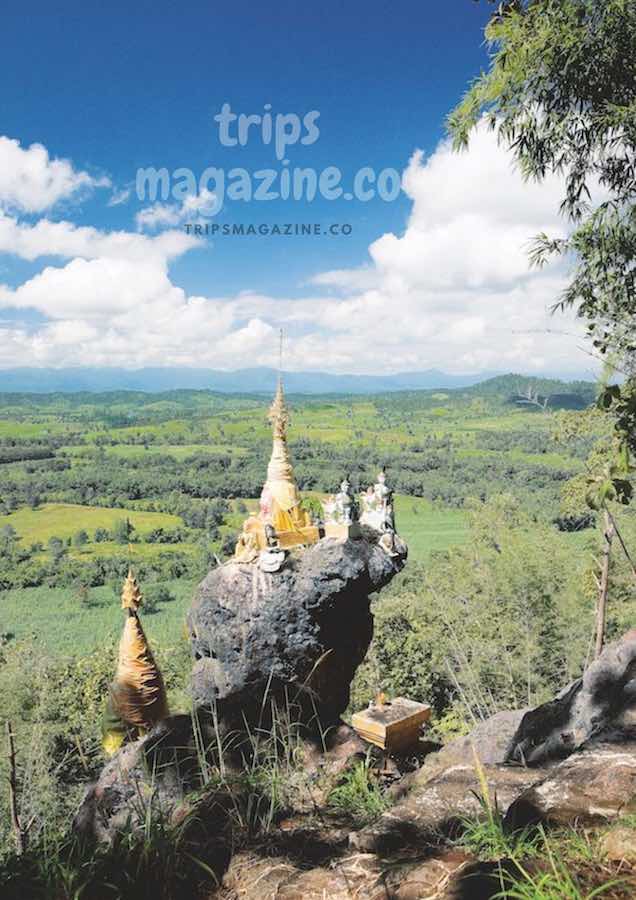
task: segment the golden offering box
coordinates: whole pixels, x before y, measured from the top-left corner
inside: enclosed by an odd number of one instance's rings
[[[399,697],[379,705],[372,705],[367,709],[352,716],[352,726],[361,738],[389,752],[407,750],[418,742],[421,725],[430,718],[431,709],[429,705]]]

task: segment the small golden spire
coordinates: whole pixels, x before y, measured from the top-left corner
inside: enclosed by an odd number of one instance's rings
[[[121,596],[121,608],[132,610],[135,614],[143,602],[141,592],[136,579],[129,567],[128,574],[124,583]]]
[[[282,378],[283,377],[279,375],[276,393],[268,414],[269,421],[272,425],[274,437],[282,440],[286,440],[286,431],[290,421],[289,412],[285,402]]]
[[[120,642],[118,664],[114,681],[111,685],[102,724],[102,745],[108,755],[114,754],[122,745],[127,736],[138,737],[144,734],[169,714],[164,682],[147,640],[140,620],[136,613],[142,602],[141,591],[130,568],[122,589],[122,608],[128,610]]]
[[[276,394],[269,411],[269,419],[272,425],[273,435],[272,452],[267,472],[267,485],[271,488],[274,483],[284,482],[292,486],[295,492],[297,490],[291,460],[287,443],[287,428],[289,424],[289,413],[285,401],[282,380],[279,376]]]

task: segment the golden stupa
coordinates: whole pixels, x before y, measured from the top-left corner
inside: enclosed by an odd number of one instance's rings
[[[243,524],[243,531],[237,544],[235,558],[247,562],[256,557],[259,551],[274,546],[284,549],[318,542],[320,536],[318,527],[314,525],[308,512],[301,507],[301,497],[295,479],[287,441],[287,428],[289,424],[289,414],[285,401],[282,380],[279,376],[276,393],[269,412],[269,419],[272,425],[273,437],[272,453],[267,470],[267,478],[261,493],[258,515],[249,517]]]
[[[142,601],[141,591],[133,574],[130,569],[124,583],[121,598],[122,609],[127,611],[124,627],[120,643],[118,665],[115,678],[111,686],[102,725],[103,733],[103,748],[108,755],[112,755],[123,743],[127,735],[134,738],[146,733],[156,724],[168,715],[167,697],[162,675],[155,660],[138,616],[138,611]]]

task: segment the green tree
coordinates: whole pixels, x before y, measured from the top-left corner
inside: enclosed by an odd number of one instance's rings
[[[115,521],[113,528],[113,538],[116,543],[122,544],[126,544],[130,542],[134,527],[128,519],[123,519]]]
[[[627,376],[626,384],[603,395],[603,403],[614,408],[623,461],[626,448],[636,453],[636,214],[633,202],[636,196],[636,4],[628,0],[510,0],[502,3],[486,27],[485,35],[492,54],[490,69],[479,76],[449,118],[448,126],[458,149],[467,146],[471,132],[483,117],[513,153],[522,173],[529,179],[541,180],[550,173],[562,173],[566,190],[560,208],[573,224],[569,238],[554,240],[539,234],[530,259],[539,266],[552,256],[566,256],[574,262],[570,281],[554,308],[574,308],[585,321],[597,352],[603,357],[613,356]],[[595,185],[601,186],[602,202],[592,202]]]
[[[73,545],[78,548],[82,547],[89,542],[89,537],[87,531],[83,529],[80,529],[74,534],[73,539]]]
[[[3,555],[11,555],[16,545],[19,538],[18,534],[12,525],[7,524],[0,529],[0,548],[2,551]]]
[[[48,541],[47,546],[53,562],[56,563],[60,562],[66,553],[66,549],[63,540],[56,536],[52,536]]]

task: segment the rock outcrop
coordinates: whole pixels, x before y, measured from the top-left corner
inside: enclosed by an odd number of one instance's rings
[[[219,771],[213,719],[200,712],[196,718],[184,715],[169,717],[146,736],[125,746],[104,767],[97,781],[87,790],[74,821],[74,831],[90,842],[112,842],[118,832],[127,828],[142,829],[150,813],[154,821],[174,824],[182,822],[190,813],[205,821],[212,821],[221,842],[227,824],[229,808],[235,812],[243,806],[250,788],[244,777],[242,757],[234,758],[230,752],[225,758],[223,779],[210,778],[210,770]],[[315,837],[307,823],[318,808],[326,807],[329,794],[340,781],[348,768],[365,758],[368,747],[349,726],[343,724],[332,729],[318,741],[307,739],[298,742],[295,747],[296,766],[303,769],[301,783],[297,785],[292,779],[285,785],[284,796],[295,816],[281,821],[278,827],[296,842],[304,835],[317,849],[322,843],[331,851],[336,843],[346,845],[348,829],[338,836],[332,820],[321,828],[326,837]],[[216,790],[209,790],[210,783],[218,785]],[[203,747],[209,752],[202,757]]]
[[[336,722],[348,699],[349,684],[372,636],[369,594],[388,582],[403,564],[404,556],[392,557],[368,535],[342,544],[328,539],[290,557],[282,571],[267,575],[257,565],[232,563],[212,571],[200,586],[188,618],[195,655],[194,686],[198,709],[193,716],[168,717],[148,735],[117,752],[86,796],[74,823],[77,832],[91,840],[110,841],[125,828],[142,829],[149,813],[176,827],[187,858],[200,859],[222,884],[213,896],[221,900],[284,900],[358,897],[362,900],[489,900],[501,890],[500,873],[493,862],[481,862],[453,844],[467,818],[482,816],[484,785],[510,831],[539,823],[551,825],[620,826],[609,831],[603,852],[609,861],[636,858],[626,816],[636,813],[636,758],[635,725],[636,631],[608,647],[583,676],[554,699],[534,709],[501,712],[427,757],[421,767],[403,776],[396,762],[390,775],[386,764],[378,778],[397,778],[384,795],[389,808],[368,825],[329,802],[335,787],[342,785],[346,770],[367,757],[367,747],[349,726]],[[329,728],[317,735],[309,728],[296,735],[292,764],[285,770],[266,830],[249,818],[260,801],[259,786],[245,774],[245,746],[221,760],[218,747],[226,745],[224,729],[241,729],[262,715],[264,695],[298,707],[306,724],[317,714]]]
[[[170,822],[188,794],[199,789],[202,783],[197,746],[190,716],[182,715],[168,718],[154,728],[150,734],[125,746],[104,766],[97,781],[87,791],[75,819],[74,830],[88,840],[110,842],[120,829],[142,825],[150,810],[154,818]],[[197,728],[200,743],[210,743],[211,737],[205,720],[200,720]]]
[[[631,630],[620,640],[607,646],[599,658],[590,665],[582,677],[571,684],[554,699],[526,713],[520,723],[507,754],[507,760],[533,765],[564,758],[593,741],[620,741],[636,737],[636,630]]]
[[[377,544],[378,535],[365,528],[364,537],[343,542],[325,538],[303,551],[290,553],[281,571],[267,574],[256,564],[228,563],[211,571],[199,586],[187,618],[194,657],[193,690],[196,705],[215,708],[218,719],[228,727],[242,729],[245,721],[260,721],[265,693],[279,701],[283,707],[296,706],[304,722],[318,717],[323,727],[333,724],[348,705],[350,683],[369,646],[373,631],[369,595],[388,583],[404,565],[407,546],[400,544],[401,553],[393,557]]]
[[[596,825],[636,812],[636,743],[620,744],[596,744],[592,749],[580,751],[552,768],[549,774],[520,795],[509,807],[505,823],[512,829],[542,823],[553,825]]]
[[[442,837],[458,831],[464,818],[479,816],[482,811],[480,802],[481,784],[474,764],[466,763],[451,766],[429,778],[422,774],[413,781],[411,789],[404,800],[391,808],[374,823],[350,835],[349,845],[359,851],[387,854],[405,847],[417,847],[438,842]],[[541,772],[521,767],[505,767],[485,766],[484,770],[491,798],[496,796],[498,808],[503,812],[521,795],[541,777]]]

